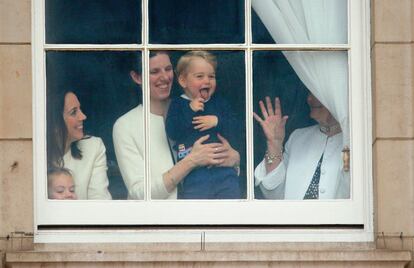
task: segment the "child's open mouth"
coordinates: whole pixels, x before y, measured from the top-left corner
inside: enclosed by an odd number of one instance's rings
[[[209,98],[209,88],[201,88],[200,90],[200,94],[201,98],[205,99],[203,100],[208,100]]]

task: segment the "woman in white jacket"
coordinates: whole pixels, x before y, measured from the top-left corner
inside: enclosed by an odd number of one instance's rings
[[[177,199],[177,186],[188,173],[199,166],[208,166],[213,165],[230,167],[239,165],[240,157],[238,152],[233,149],[225,139],[221,137],[221,143],[202,144],[207,140],[208,136],[201,137],[194,145],[190,154],[175,164],[165,130],[164,119],[168,110],[173,79],[173,68],[168,53],[164,51],[150,52],[149,68],[150,106],[150,153],[147,159],[150,163],[151,199]],[[138,106],[116,120],[113,130],[113,139],[117,161],[124,181],[128,190],[128,199],[144,199],[144,132],[143,127],[144,113],[142,104]],[[140,71],[131,70],[130,75],[136,84],[143,85]]]
[[[47,147],[48,167],[64,167],[68,169],[72,172],[75,185],[75,191],[78,199],[112,199],[108,189],[109,181],[106,173],[107,169],[105,146],[100,138],[91,136],[85,136],[83,128],[83,122],[87,116],[82,112],[78,98],[71,90],[51,92],[48,97],[47,126]]]
[[[349,172],[344,172],[342,166],[342,132],[339,124],[326,107],[310,93],[307,99],[310,110],[310,117],[319,123],[309,127],[295,130],[291,135],[286,143],[285,149],[283,151],[283,141],[285,137],[285,126],[288,116],[283,116],[279,99],[275,99],[274,109],[269,97],[266,97],[266,106],[263,101],[258,102],[263,116],[253,115],[261,126],[266,138],[267,149],[264,159],[255,169],[255,184],[259,185],[265,197],[269,199],[326,199],[349,198],[350,189],[349,178]]]

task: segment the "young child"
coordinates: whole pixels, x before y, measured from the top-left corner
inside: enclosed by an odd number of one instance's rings
[[[78,198],[75,192],[75,187],[73,178],[71,173],[68,169],[61,167],[55,167],[48,170],[48,199],[69,200],[74,200]]]
[[[177,64],[176,71],[179,84],[184,89],[184,94],[172,100],[169,109],[166,120],[166,131],[169,138],[175,141],[174,149],[177,151],[177,157],[179,161],[189,154],[194,143],[199,138],[208,134],[209,136],[207,143],[220,142],[217,136],[218,132],[232,143],[231,138],[235,135],[237,121],[232,116],[232,112],[227,102],[215,94],[216,86],[215,70],[217,65],[216,58],[211,53],[204,51],[190,51],[181,57]],[[194,170],[187,175],[179,189],[178,196],[179,199],[237,199],[241,198],[240,183],[237,171],[231,167],[214,167],[201,167]]]

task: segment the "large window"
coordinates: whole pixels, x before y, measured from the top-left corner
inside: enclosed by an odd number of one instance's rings
[[[167,0],[83,1],[43,0],[34,3],[34,96],[35,202],[37,235],[62,226],[216,226],[223,228],[238,226],[274,227],[283,226],[343,227],[358,235],[360,240],[371,239],[372,225],[372,189],[371,184],[368,2],[357,0],[251,0],[205,1]]]

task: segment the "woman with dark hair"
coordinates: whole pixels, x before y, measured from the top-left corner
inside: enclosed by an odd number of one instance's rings
[[[219,135],[220,143],[202,144],[209,139],[208,135],[202,137],[195,142],[190,153],[180,161],[175,163],[165,131],[165,118],[170,102],[170,94],[174,76],[173,69],[168,53],[164,51],[158,51],[150,53],[149,68],[150,106],[150,148],[151,198],[156,199],[177,199],[177,185],[193,170],[201,166],[215,166],[238,167],[240,160],[239,153],[231,147],[227,140]],[[142,128],[144,117],[144,110],[142,104],[138,106],[119,118],[116,122],[113,129],[113,137],[116,156],[122,176],[128,190],[128,199],[144,199],[145,188],[144,179],[144,132]],[[141,71],[131,70],[130,75],[136,84],[141,85],[142,81]]]
[[[109,183],[106,172],[107,168],[105,150],[105,146],[100,138],[91,136],[85,136],[83,128],[83,122],[87,116],[82,112],[78,98],[73,91],[69,90],[48,93],[47,120],[47,142],[48,164],[48,168],[59,167],[64,167],[68,169],[72,172],[75,183],[76,194],[79,199],[111,199],[111,196],[107,188]]]

